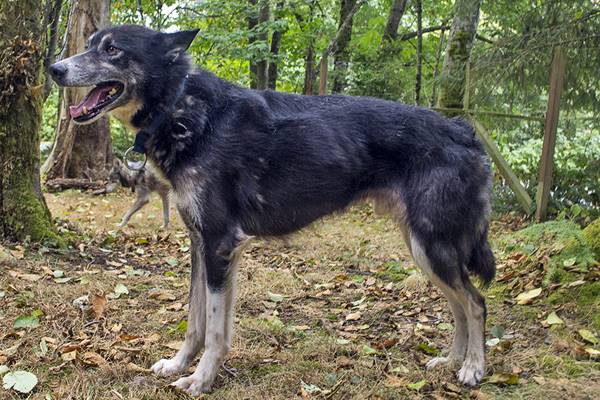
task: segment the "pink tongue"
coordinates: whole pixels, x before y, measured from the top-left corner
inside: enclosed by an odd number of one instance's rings
[[[106,97],[106,95],[114,86],[104,86],[102,87],[96,87],[83,99],[81,103],[75,106],[69,106],[69,112],[71,117],[76,118],[82,115],[84,107],[88,110],[90,110],[97,106],[100,100]]]

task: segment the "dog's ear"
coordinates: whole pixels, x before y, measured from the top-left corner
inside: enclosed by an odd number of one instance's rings
[[[199,29],[195,29],[191,30],[188,30],[171,33],[165,33],[164,36],[167,46],[174,50],[178,52],[182,52],[187,50],[193,41],[195,37],[199,31]]]

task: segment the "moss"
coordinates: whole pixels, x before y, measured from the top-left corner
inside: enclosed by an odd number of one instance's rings
[[[594,253],[596,260],[600,260],[600,218],[598,218],[587,226],[583,231],[583,238],[586,242],[589,247]]]
[[[582,320],[588,321],[593,328],[600,331],[600,282],[590,282],[578,287],[572,288],[563,288],[552,293],[547,300],[551,305],[558,305],[573,302],[577,303],[577,312]]]
[[[536,257],[541,254],[548,255],[546,275],[544,279],[544,284],[569,282],[577,279],[577,272],[587,272],[588,268],[596,263],[596,258],[587,243],[581,230],[575,223],[568,221],[551,221],[533,225],[506,237],[500,241],[500,247],[508,252],[516,250]]]

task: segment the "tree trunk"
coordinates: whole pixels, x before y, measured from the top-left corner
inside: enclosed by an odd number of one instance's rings
[[[257,89],[262,90],[267,89],[268,83],[268,60],[266,55],[261,55],[260,59],[257,63],[257,81],[256,79]],[[268,0],[259,0],[260,3],[258,23],[262,25],[268,22],[270,18],[270,9]],[[268,44],[268,34],[267,30],[263,29],[263,31],[259,33],[258,40]]]
[[[417,56],[416,69],[415,92],[415,104],[418,105],[420,104],[420,98],[422,78],[422,35],[423,37],[422,28],[422,0],[416,0],[416,5],[415,3],[417,18],[417,30],[418,34],[417,39]]]
[[[63,178],[70,178],[87,179],[91,181],[105,180],[112,161],[112,149],[108,117],[104,117],[90,125],[76,125],[70,117],[68,109],[69,105],[78,104],[88,91],[84,88],[61,89],[61,95],[59,116],[53,148],[43,168],[47,181]],[[105,27],[109,24],[110,9],[110,0],[71,0],[71,5],[68,27],[65,37],[65,49],[64,56],[68,57],[84,51],[86,40],[94,32]]]
[[[48,67],[55,62],[56,56],[56,50],[58,39],[58,28],[62,8],[63,0],[48,0],[49,9],[48,22],[48,43],[44,60],[44,68],[47,72]],[[46,100],[52,90],[52,81],[46,72],[46,80],[44,84],[44,90],[43,95]]]
[[[346,79],[347,71],[350,55],[348,48],[351,38],[353,13],[357,0],[341,0],[341,6],[339,24],[339,37],[334,52],[334,73],[332,91],[334,93],[342,93],[346,84]],[[348,23],[343,23],[348,20]]]
[[[256,40],[255,34],[252,32],[258,24],[258,14],[255,13],[255,7],[251,7],[251,14],[247,16],[248,28],[251,32],[248,38],[248,43],[250,47]],[[258,69],[257,64],[254,60],[250,60],[249,64],[250,86],[251,89],[257,89]],[[256,6],[258,0],[248,0],[252,6]]]
[[[278,29],[273,32],[271,40],[271,47],[270,51],[271,55],[271,60],[268,66],[268,89],[276,90],[278,75],[278,59],[279,51],[281,40],[283,33],[281,29]],[[276,9],[276,13],[275,18],[281,18],[281,13],[284,7],[284,1],[280,0],[277,4]]]
[[[395,40],[397,37],[399,24],[401,19],[404,14],[408,0],[394,0],[388,18],[387,22],[382,39],[382,43]]]
[[[452,108],[462,108],[465,87],[466,71],[466,67],[469,62],[478,24],[480,4],[481,0],[456,0],[454,7],[454,17],[450,31],[441,75],[440,76],[440,91],[437,103],[437,107]]]
[[[0,42],[2,46],[0,50],[0,237],[15,240],[22,240],[28,237],[35,241],[57,237],[53,230],[51,217],[41,192],[39,176],[39,131],[41,120],[41,105],[43,97],[43,82],[40,82],[43,50],[40,45],[45,37],[43,22],[43,3],[37,0],[0,1]]]
[[[314,40],[311,39],[306,53],[305,60],[305,73],[303,93],[306,95],[314,95],[314,86],[316,77],[315,70],[315,55]]]

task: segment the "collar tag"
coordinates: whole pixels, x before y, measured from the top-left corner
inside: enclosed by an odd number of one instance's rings
[[[141,153],[136,150],[134,146],[127,149],[123,157],[125,164],[127,168],[133,171],[140,171],[144,169],[147,161],[147,157],[145,153]]]

